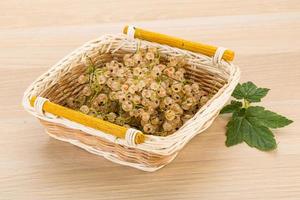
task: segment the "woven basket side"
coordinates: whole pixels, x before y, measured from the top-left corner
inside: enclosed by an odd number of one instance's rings
[[[132,148],[109,141],[103,138],[97,137],[86,133],[77,129],[70,128],[56,123],[40,120],[40,121],[46,129],[46,132],[52,137],[56,139],[71,143],[92,153],[103,156],[113,162],[119,163],[146,171],[154,171],[161,168],[173,160],[176,156],[178,152],[168,155],[162,155],[156,154],[149,152]]]

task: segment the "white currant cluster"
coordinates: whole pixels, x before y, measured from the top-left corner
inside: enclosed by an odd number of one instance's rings
[[[163,136],[169,135],[181,127],[183,123],[189,119],[197,112],[200,107],[208,101],[208,93],[201,89],[198,83],[192,80],[185,79],[185,59],[182,57],[177,57],[171,56],[162,58],[156,48],[149,48],[145,49],[139,49],[136,53],[124,55],[123,60],[118,62],[116,58],[107,63],[97,66],[90,60],[88,64],[88,68],[87,72],[78,78],[78,82],[85,86],[77,98],[70,97],[66,103],[71,108],[79,110],[84,113],[90,115],[124,126],[133,127],[142,130],[144,133]]]

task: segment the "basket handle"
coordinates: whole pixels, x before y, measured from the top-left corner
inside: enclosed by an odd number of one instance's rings
[[[47,112],[57,116],[65,118],[71,121],[76,122],[89,127],[96,129],[115,136],[124,139],[131,145],[143,143],[145,139],[145,135],[142,132],[135,129],[123,127],[100,119],[95,117],[90,116],[85,114],[51,102],[48,100],[41,97],[37,97],[33,96],[30,100],[30,105],[35,109],[37,113]]]
[[[175,37],[159,33],[153,32],[135,27],[128,26],[124,26],[123,33],[131,36],[132,37],[140,39],[167,45],[174,47],[191,51],[209,56],[214,56],[217,51],[218,47],[213,46],[196,42],[194,42]],[[233,61],[234,57],[234,51],[228,49],[226,50],[225,50],[223,55],[222,58],[227,61]]]

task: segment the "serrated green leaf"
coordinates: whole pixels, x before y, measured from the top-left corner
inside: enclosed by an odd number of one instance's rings
[[[254,126],[256,125],[250,123],[246,118],[243,122],[242,127],[243,125],[243,139],[250,147],[254,147],[258,149],[263,151],[267,151],[275,149],[277,146],[273,133],[266,127],[262,126]]]
[[[288,125],[293,122],[285,117],[261,107],[257,106],[251,106],[251,102],[260,102],[263,97],[268,93],[269,89],[265,88],[259,88],[251,82],[247,82],[245,83],[237,85],[232,95],[234,97],[237,99],[244,99],[243,104],[238,101],[233,101],[228,105],[223,108],[220,113],[232,113],[232,117],[227,126],[226,136],[227,136],[226,142],[226,146],[231,146],[242,142],[246,142],[250,147],[254,147],[260,150],[265,151],[276,149],[277,145],[273,134],[269,128],[279,128]]]
[[[254,147],[260,150],[266,151],[271,150],[276,148],[276,142],[272,133],[267,127],[260,125],[251,122],[247,119],[245,109],[241,109],[240,111],[235,113],[235,114],[232,118],[227,125],[227,129],[226,134],[227,137],[226,142],[226,146],[232,146],[240,143],[244,141],[251,147]]]
[[[233,113],[239,111],[242,106],[242,103],[239,101],[232,100],[231,103],[232,104],[229,104],[222,108],[222,111],[221,109],[220,114],[231,113]]]
[[[263,97],[265,97],[270,89],[266,88],[257,88],[257,91],[256,89],[255,93],[250,96],[248,96],[247,100],[250,102],[260,102]]]
[[[238,83],[234,90],[232,94],[233,97],[237,99],[243,99],[244,97],[242,85],[239,83]]]
[[[246,111],[246,118],[253,124],[255,124],[265,126],[271,128],[278,128],[286,126],[292,123],[293,121],[288,119],[285,117],[274,112],[267,110],[265,110],[265,108],[258,106],[250,106]]]
[[[241,130],[240,132],[242,122],[244,118],[242,117],[233,117],[229,122],[228,121],[226,134],[227,138],[225,143],[227,147],[232,146],[242,142],[243,140],[243,136]]]
[[[237,85],[232,95],[234,97],[237,99],[245,99],[250,102],[260,102],[262,98],[266,96],[269,90],[270,89],[264,88],[257,88],[257,87],[254,83],[250,82],[245,82],[247,83],[239,84]]]

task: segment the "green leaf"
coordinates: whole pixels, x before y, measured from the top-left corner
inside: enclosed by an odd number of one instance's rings
[[[223,108],[219,113],[232,113],[232,117],[227,126],[226,136],[227,136],[226,142],[226,146],[230,146],[238,144],[244,141],[251,147],[254,147],[260,150],[265,151],[272,150],[277,147],[276,141],[273,134],[269,128],[278,128],[286,126],[292,123],[294,121],[287,119],[287,118],[276,113],[265,109],[264,107],[256,106],[251,106],[251,102],[260,102],[263,97],[267,95],[269,89],[265,88],[259,88],[251,82],[247,82],[242,84],[238,84],[233,92],[232,96],[240,100],[244,100],[242,104],[240,101],[231,101],[231,103]]]
[[[250,82],[245,82],[247,83],[239,84],[237,85],[232,95],[234,97],[237,99],[245,99],[250,102],[260,102],[262,98],[266,96],[269,90],[270,89],[264,88],[257,88],[257,87],[254,83]]]
[[[225,143],[227,147],[232,146],[242,142],[243,141],[243,137],[242,133],[240,129],[241,129],[241,125],[244,118],[242,117],[233,117],[229,122],[228,121],[226,134],[227,138]]]
[[[242,103],[239,101],[232,100],[231,103],[232,104],[229,104],[222,108],[222,111],[221,109],[220,114],[231,113],[233,113],[239,111],[242,106]]]
[[[242,127],[243,125],[243,138],[246,143],[251,147],[254,147],[258,149],[263,151],[267,151],[275,149],[277,146],[273,133],[266,127],[262,126],[257,126],[254,124],[253,124],[246,119],[243,122]]]
[[[274,112],[267,110],[265,110],[265,108],[258,106],[250,106],[246,111],[246,116],[249,121],[253,124],[255,124],[268,127],[271,128],[278,128],[286,126],[292,123],[293,121],[288,119],[285,117]]]
[[[227,130],[226,135],[227,137],[226,142],[226,146],[232,146],[242,142],[243,141],[245,141],[250,147],[254,147],[258,149],[263,151],[267,151],[275,149],[277,145],[273,134],[267,127],[251,123],[246,117],[247,116],[239,116],[237,117],[233,117],[230,121],[227,126]]]

